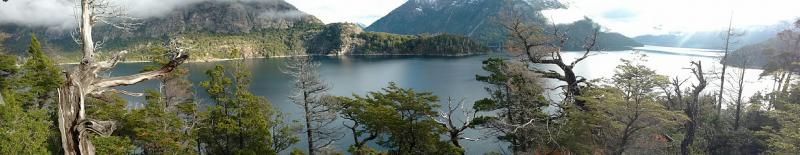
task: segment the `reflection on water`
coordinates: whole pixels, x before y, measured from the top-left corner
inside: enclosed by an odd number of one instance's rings
[[[449,97],[463,99],[470,107],[472,102],[487,96],[483,88],[484,84],[474,80],[476,74],[486,74],[481,68],[481,61],[493,56],[498,57],[503,55],[484,55],[483,56],[455,57],[388,56],[318,57],[314,59],[322,63],[320,73],[325,82],[332,86],[330,93],[334,95],[349,96],[353,94],[364,94],[369,91],[374,91],[387,86],[387,82],[397,82],[401,87],[413,88],[419,91],[430,91],[444,100]],[[291,78],[280,71],[285,59],[280,58],[259,59],[245,60],[247,68],[228,68],[231,69],[252,71],[253,78],[250,90],[257,95],[266,97],[274,107],[287,114],[289,120],[300,120],[299,107],[289,102],[288,97],[291,90]],[[646,65],[654,69],[660,74],[687,79],[692,78],[689,70],[683,69],[689,66],[689,61],[703,61],[706,71],[719,71],[720,66],[716,57],[698,56],[665,52],[653,52],[643,51],[639,53],[648,55]],[[637,51],[611,51],[599,53],[585,60],[576,66],[575,71],[580,75],[589,79],[602,78],[609,78],[614,72],[615,67],[620,64],[620,59],[632,59]],[[206,93],[196,85],[201,81],[206,80],[205,71],[212,68],[216,65],[225,65],[229,67],[231,62],[186,63],[190,71],[189,79],[195,84],[194,89],[202,103]],[[498,143],[490,138],[486,140],[476,142],[464,141],[468,154],[479,154],[504,148],[508,144]],[[748,69],[746,78],[747,84],[745,94],[750,95],[771,85],[766,82],[759,82],[758,77],[760,70]],[[137,72],[146,64],[122,64],[110,74],[115,75],[129,74]],[[157,88],[157,81],[149,81],[142,84],[122,87],[130,91],[141,91],[146,88]],[[345,151],[352,142],[352,138],[347,135],[335,145],[337,149]],[[583,54],[579,52],[565,52],[564,56],[569,59],[573,59]],[[469,131],[466,136],[474,138],[478,137],[485,138],[479,131]],[[142,102],[142,98],[127,98],[135,105]],[[305,142],[301,141],[294,147],[305,148]],[[545,84],[552,88],[559,83],[551,83]],[[717,84],[711,84],[709,88],[719,88]],[[718,82],[718,79],[709,79],[709,82]],[[710,78],[717,76],[706,76]]]

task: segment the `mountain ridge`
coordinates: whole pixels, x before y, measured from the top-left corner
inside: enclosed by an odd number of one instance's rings
[[[564,8],[568,6],[557,1],[551,0],[512,0],[508,1],[494,0],[410,0],[375,22],[365,30],[369,31],[393,33],[412,35],[421,34],[433,34],[444,33],[464,35],[488,44],[500,44],[505,41],[505,33],[501,26],[496,21],[502,10],[508,10],[513,9],[519,12],[527,12],[522,17],[530,22],[545,27],[551,26],[539,11],[543,10]],[[629,38],[617,33],[601,32],[598,40],[612,41],[601,47],[608,50],[622,50],[643,45]],[[559,29],[578,28],[588,28],[592,31],[598,24],[587,18],[573,23],[557,25]],[[565,49],[570,50],[580,50],[583,45],[581,39],[571,39]],[[584,38],[591,33],[566,34],[572,38]],[[576,30],[583,32],[587,30]]]

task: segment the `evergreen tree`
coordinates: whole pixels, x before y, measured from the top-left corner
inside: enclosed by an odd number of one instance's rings
[[[346,119],[351,119],[353,122],[362,123],[363,127],[353,130],[356,139],[365,133],[382,137],[376,142],[380,145],[390,149],[390,154],[461,154],[462,150],[456,147],[449,142],[440,140],[440,136],[448,130],[436,122],[433,118],[439,115],[434,109],[438,108],[438,98],[430,93],[426,92],[419,93],[411,89],[406,89],[398,87],[395,83],[390,83],[388,87],[379,92],[369,92],[367,96],[360,96],[356,95],[352,98],[342,98],[343,110],[343,114],[347,115]],[[362,154],[361,150],[355,150],[354,154]]]
[[[48,145],[48,138],[50,131],[49,129],[52,123],[48,120],[48,116],[45,110],[37,109],[24,109],[19,102],[10,101],[5,104],[0,105],[0,154],[51,154],[47,147]],[[6,95],[6,98],[12,99],[15,97],[11,95]]]
[[[24,93],[18,98],[25,106],[31,106],[39,108],[51,103],[55,102],[55,90],[64,83],[63,77],[60,73],[60,68],[55,65],[49,57],[45,55],[35,35],[32,35],[31,42],[28,51],[29,56],[26,62],[23,64],[21,69],[22,75],[19,80],[20,86],[28,90]]]
[[[233,79],[227,77],[224,67],[220,66],[214,68],[206,72],[209,77],[209,81],[202,82],[201,86],[205,88],[211,98],[215,103],[207,109],[203,116],[198,132],[199,139],[205,147],[204,152],[215,154],[277,154],[298,141],[298,139],[288,125],[284,124],[282,119],[278,113],[273,110],[271,104],[262,97],[255,96],[247,90],[249,83],[249,74],[245,72],[239,71],[235,72]]]

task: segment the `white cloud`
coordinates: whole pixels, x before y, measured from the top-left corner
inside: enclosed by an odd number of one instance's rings
[[[740,27],[775,24],[780,21],[791,20],[800,16],[800,14],[796,14],[800,1],[796,0],[601,0],[565,0],[571,5],[568,10],[553,11],[547,15],[561,22],[575,20],[576,16],[586,15],[612,31],[620,32],[628,36],[635,36],[645,34],[660,34],[679,31],[685,32],[715,30],[726,28],[733,11],[734,25]],[[623,19],[616,16],[620,14],[632,14]]]
[[[78,0],[11,0],[7,2],[0,2],[0,24],[5,24],[10,23],[21,24],[31,26],[41,26],[60,29],[73,28],[76,26],[76,8]],[[170,12],[175,8],[188,5],[194,3],[202,2],[211,0],[111,0],[112,4],[122,8],[127,11],[130,16],[141,18],[146,18],[160,16]],[[265,3],[278,1],[276,0],[244,0],[247,1],[256,1]],[[224,0],[215,0],[218,1],[226,1]]]
[[[304,12],[314,15],[325,23],[344,22],[350,22],[361,23],[369,25],[380,18],[384,16],[407,1],[408,0],[285,0],[294,5]]]

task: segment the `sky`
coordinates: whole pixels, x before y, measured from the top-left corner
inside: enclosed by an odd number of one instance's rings
[[[570,7],[566,10],[553,10],[544,12],[546,17],[550,17],[558,22],[567,22],[581,19],[584,15],[593,19],[611,31],[618,32],[628,36],[636,36],[646,34],[663,34],[673,32],[687,32],[717,30],[726,29],[732,16],[734,27],[744,28],[748,27],[773,25],[779,22],[793,20],[800,16],[800,0],[565,0]]]
[[[618,32],[631,37],[646,34],[663,34],[673,32],[684,32],[717,30],[726,28],[732,13],[734,25],[738,27],[744,27],[756,25],[773,25],[780,21],[792,20],[800,16],[800,0],[559,0],[568,4],[570,9],[562,10],[549,10],[544,12],[545,16],[561,23],[571,22],[587,16],[604,26],[609,31]],[[341,22],[361,23],[367,25],[372,23],[401,5],[408,0],[286,0],[302,11],[314,15],[326,23]],[[34,26],[44,26],[65,28],[74,27],[74,0],[12,0],[6,3],[0,3],[0,23],[15,23]],[[177,7],[205,0],[114,0],[129,10],[132,15],[145,18],[162,15]],[[250,0],[254,1],[275,1],[273,0]]]
[[[285,0],[288,2],[296,6],[301,11],[314,15],[325,23],[342,22],[360,23],[368,25],[384,16],[407,1],[408,0]]]

